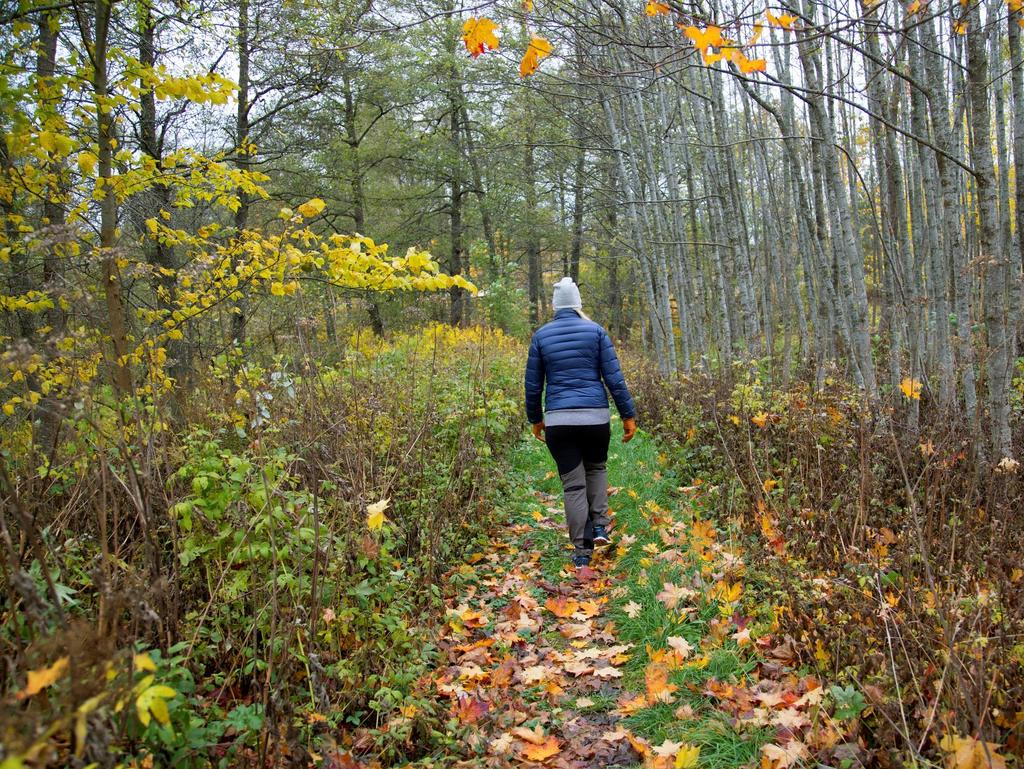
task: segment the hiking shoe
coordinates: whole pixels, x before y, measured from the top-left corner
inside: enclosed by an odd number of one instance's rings
[[[579,555],[575,555],[572,560],[574,567],[581,568],[589,566],[592,558],[588,555],[583,554]]]
[[[610,544],[610,540],[605,526],[595,525],[593,528],[593,539],[595,546],[606,546]]]

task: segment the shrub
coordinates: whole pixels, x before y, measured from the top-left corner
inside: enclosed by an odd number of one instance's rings
[[[135,410],[133,422],[120,423],[98,404],[83,404],[58,453],[38,474],[27,474],[28,456],[11,456],[20,471],[9,502],[24,513],[13,523],[15,537],[31,545],[21,556],[9,547],[5,586],[10,608],[0,639],[6,657],[18,663],[7,668],[1,755],[63,761],[71,754],[102,764],[147,755],[166,766],[302,761],[312,753],[332,749],[335,727],[387,728],[393,758],[425,749],[435,715],[412,697],[413,685],[432,660],[431,630],[441,604],[440,577],[483,532],[489,508],[486,497],[519,430],[519,345],[495,331],[434,326],[389,340],[356,339],[335,365],[279,356],[266,361],[225,355],[212,361],[173,425]],[[26,695],[26,670],[46,671],[65,658],[49,685]],[[19,437],[4,436],[9,453]],[[383,510],[383,519],[369,518],[368,510]]]
[[[783,630],[800,640],[806,662],[867,697],[861,737],[887,764],[900,754],[924,752],[938,757],[957,735],[979,736],[1019,753],[1024,749],[1024,635],[1024,570],[1024,520],[1019,513],[1024,487],[1019,470],[1004,463],[995,467],[979,459],[966,425],[931,402],[921,401],[919,433],[906,429],[909,400],[898,391],[880,412],[868,409],[855,388],[831,379],[820,389],[798,379],[784,387],[769,384],[757,366],[722,377],[664,378],[637,366],[631,378],[644,422],[675,448],[670,454],[683,471],[706,481],[720,514],[741,521]]]

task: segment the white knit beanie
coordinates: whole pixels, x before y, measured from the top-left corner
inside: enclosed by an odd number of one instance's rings
[[[574,309],[578,310],[582,309],[582,303],[579,289],[571,277],[563,277],[560,281],[555,284],[552,301],[552,306],[555,311],[562,309]]]

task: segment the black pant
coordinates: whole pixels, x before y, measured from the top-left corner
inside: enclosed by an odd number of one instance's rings
[[[610,437],[610,423],[597,425],[567,426],[552,426],[545,429],[546,444],[557,465],[563,487],[565,510],[569,533],[576,555],[589,555],[593,550],[593,526],[608,526],[607,470],[606,466]]]

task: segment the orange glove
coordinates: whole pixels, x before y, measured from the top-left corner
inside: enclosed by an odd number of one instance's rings
[[[538,440],[542,442],[546,442],[544,435],[545,426],[543,421],[536,423],[532,424],[532,430],[534,437]]]
[[[635,418],[626,418],[622,420],[624,433],[623,435],[622,442],[625,443],[629,442],[634,436],[637,428]]]

